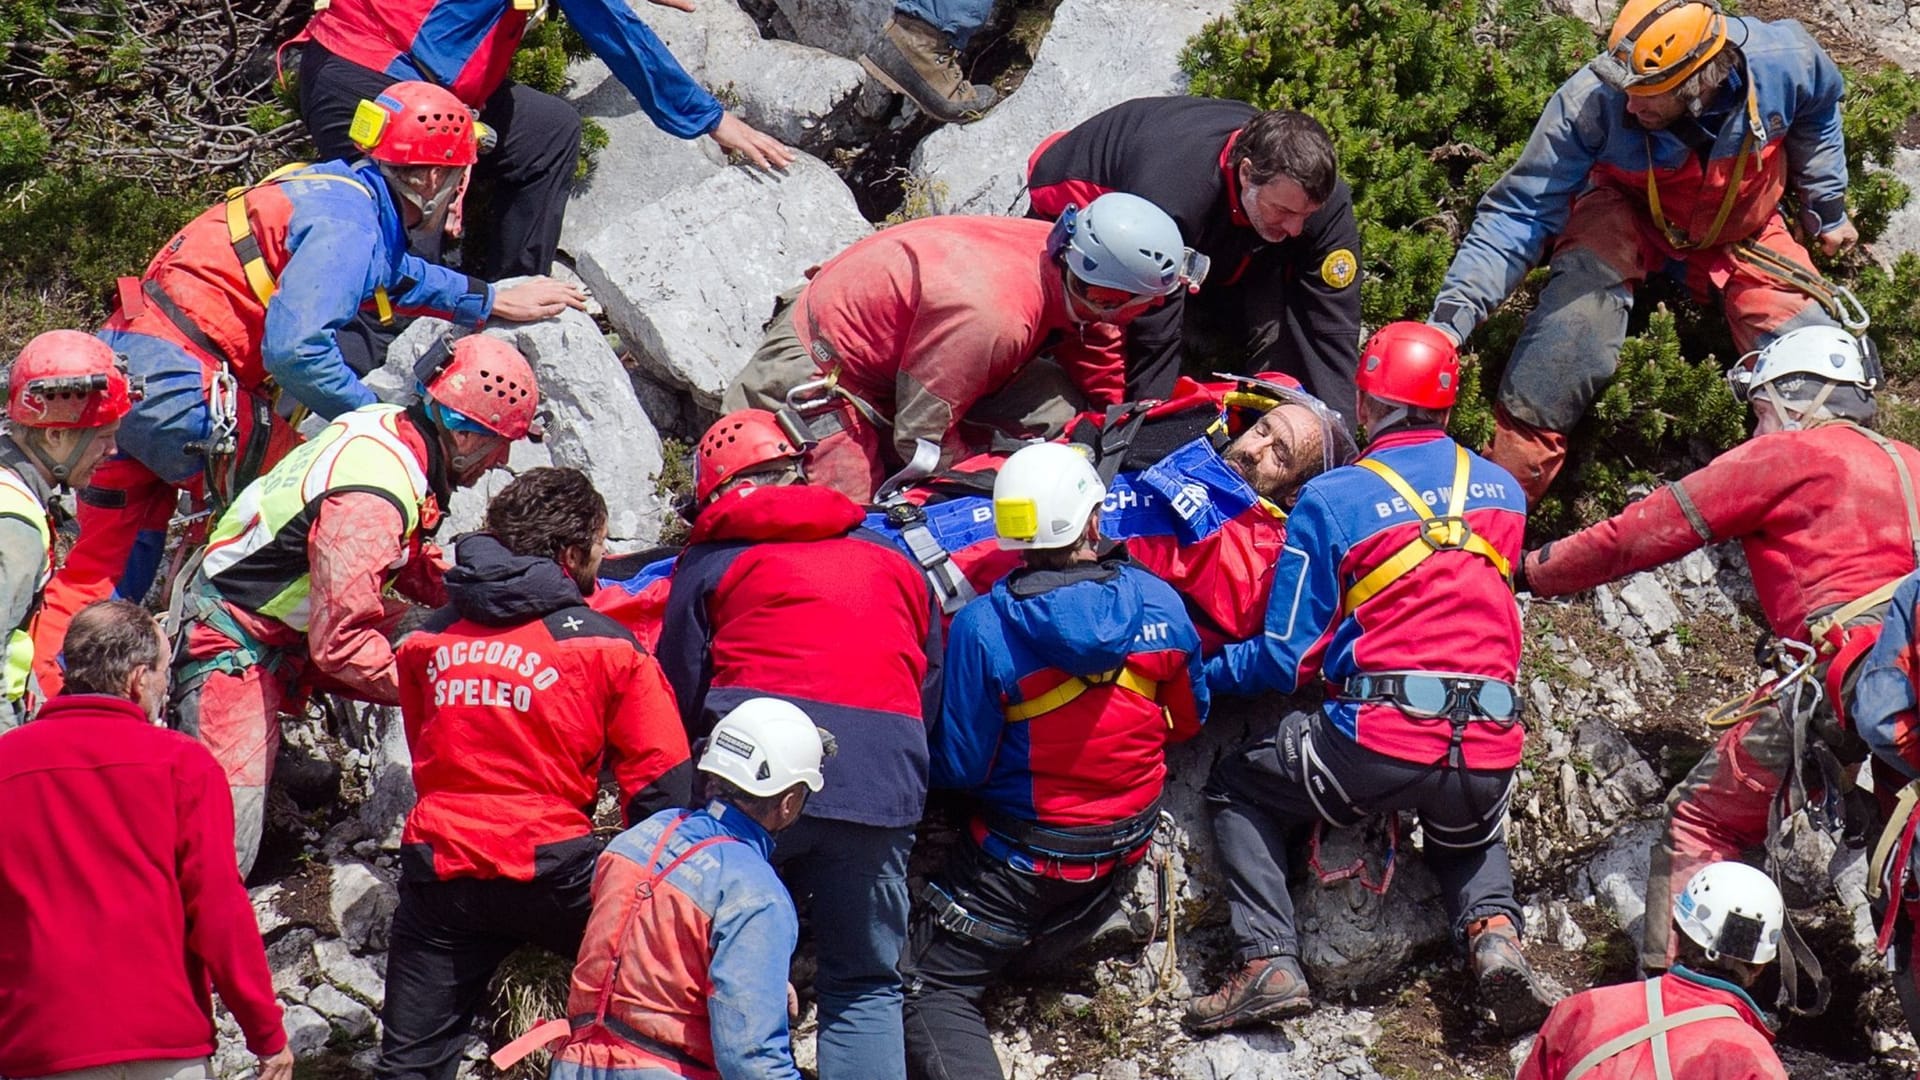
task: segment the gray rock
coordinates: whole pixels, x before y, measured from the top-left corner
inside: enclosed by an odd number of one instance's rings
[[[398,851],[405,818],[415,802],[416,795],[411,774],[411,757],[399,711],[395,708],[377,709],[374,727],[377,740],[374,748],[371,780],[368,796],[360,808],[360,821],[367,834],[375,838],[385,850]]]
[[[693,13],[658,7],[649,10],[646,19],[686,69],[749,124],[791,145],[816,150],[848,143],[870,133],[888,107],[887,96],[853,60],[805,44],[761,37],[757,24],[732,0],[700,0]]]
[[[1920,148],[1903,148],[1896,151],[1893,171],[1914,193],[1906,205],[1892,215],[1885,230],[1873,246],[1874,255],[1889,269],[1902,253],[1920,253]]]
[[[1619,599],[1641,622],[1649,636],[1656,638],[1663,636],[1682,620],[1680,613],[1665,589],[1654,575],[1645,572],[1632,575],[1619,587]]]
[[[387,930],[397,903],[397,890],[388,880],[361,862],[340,862],[332,864],[329,909],[342,940],[354,951],[385,948]]]
[[[1790,910],[1812,908],[1833,897],[1834,889],[1830,868],[1835,864],[1838,846],[1832,837],[1809,822],[1802,812],[1785,821],[1782,849],[1776,870],[1783,898]]]
[[[854,59],[880,36],[894,9],[893,0],[773,0],[791,27],[795,41]]]
[[[586,471],[609,504],[609,541],[648,544],[656,538],[667,510],[654,488],[663,463],[659,435],[634,394],[626,370],[590,317],[570,309],[553,318],[526,324],[499,323],[484,332],[513,344],[532,364],[548,419],[548,438],[541,444],[515,444],[509,465],[517,470],[548,464],[572,466]],[[439,336],[453,331],[441,320],[420,319],[394,342],[375,388],[390,400],[412,401],[412,364]],[[511,478],[497,469],[473,489],[457,493],[440,535],[450,537],[478,524],[488,497]]]
[[[258,930],[263,939],[270,938],[274,933],[290,924],[291,920],[278,910],[277,904],[285,890],[276,882],[249,889],[249,899],[254,911]]]
[[[1282,1032],[1250,1029],[1207,1038],[1192,1044],[1174,1057],[1168,1074],[1191,1080],[1297,1080],[1310,1060],[1305,1048]]]
[[[1020,88],[983,118],[964,126],[947,126],[927,137],[914,151],[910,168],[940,212],[995,214],[1024,211],[1024,167],[1030,153],[1047,135],[1070,127],[1112,105],[1134,97],[1185,92],[1186,83],[1176,61],[1183,46],[1206,22],[1231,10],[1231,0],[1064,0],[1055,12],[1053,24]]]
[[[379,1008],[384,1002],[385,979],[380,970],[367,958],[354,955],[343,942],[335,938],[316,942],[312,950],[321,977],[334,986],[375,1009]]]
[[[651,378],[691,392],[697,405],[712,409],[759,342],[775,296],[803,280],[803,272],[871,231],[841,179],[818,160],[802,154],[787,175],[776,179],[738,169],[724,170],[632,212],[575,250],[576,268],[606,306],[609,317],[635,359]]]
[[[365,1004],[330,985],[324,984],[313,989],[306,998],[306,1005],[320,1014],[349,1038],[359,1038],[373,1029],[375,1019],[373,1013]]]
[[[1615,726],[1597,717],[1588,717],[1573,730],[1573,745],[1576,753],[1591,766],[1593,782],[1623,809],[1639,809],[1665,792],[1659,776],[1639,752],[1623,737]]]
[[[607,131],[609,144],[599,152],[586,180],[576,186],[569,200],[561,238],[561,248],[577,258],[584,245],[604,229],[624,229],[623,219],[635,210],[681,188],[695,185],[727,168],[725,155],[711,139],[682,140],[655,127],[627,90],[598,59],[588,59],[569,67],[569,82],[579,90],[570,99],[583,115]]]
[[[1637,939],[1645,909],[1645,896],[1651,847],[1658,838],[1663,827],[1661,821],[1633,821],[1616,827],[1606,842],[1577,874],[1574,895],[1592,897],[1632,939]]]
[[[266,952],[274,990],[278,993],[285,994],[304,987],[318,977],[318,967],[314,949],[320,935],[309,927],[296,927],[266,946]]]
[[[283,1024],[288,1038],[288,1046],[297,1059],[311,1057],[324,1050],[332,1035],[332,1027],[325,1017],[307,1006],[296,1004],[284,1009]]]
[[[1310,874],[1306,883],[1293,891],[1301,935],[1300,960],[1311,985],[1321,994],[1374,988],[1404,976],[1409,959],[1418,952],[1448,941],[1450,932],[1438,885],[1408,841],[1401,841],[1393,882],[1383,897],[1351,879],[1324,886]],[[1376,877],[1382,845],[1367,838],[1370,828],[1326,831],[1322,839],[1321,863],[1329,871],[1346,867],[1364,855],[1369,879]]]

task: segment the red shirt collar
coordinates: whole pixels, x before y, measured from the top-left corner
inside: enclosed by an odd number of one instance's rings
[[[61,693],[46,702],[37,715],[35,723],[56,719],[67,714],[84,715],[91,718],[117,714],[145,725],[151,725],[152,721],[145,711],[132,702],[116,696],[92,693]]]
[[[1220,153],[1219,162],[1231,221],[1235,226],[1251,228],[1251,223],[1241,204],[1239,187],[1236,171],[1231,164],[1231,156],[1238,138],[1244,129],[1237,129],[1229,135]]]

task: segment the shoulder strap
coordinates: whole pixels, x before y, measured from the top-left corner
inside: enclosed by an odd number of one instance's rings
[[[1025,722],[1064,707],[1097,685],[1115,685],[1153,701],[1157,701],[1158,682],[1146,678],[1123,666],[1109,671],[1087,676],[1071,676],[1051,689],[1029,700],[1005,705],[1004,714],[1008,722]]]
[[[1848,421],[1847,426],[1878,446],[1891,458],[1898,478],[1905,507],[1910,537],[1916,568],[1920,568],[1920,500],[1916,496],[1916,487],[1911,473],[1894,442],[1879,433]]]
[[[1355,463],[1382,478],[1408,505],[1422,522],[1420,534],[1362,577],[1345,593],[1345,609],[1350,612],[1440,550],[1466,550],[1489,560],[1505,580],[1511,578],[1511,561],[1489,542],[1469,529],[1464,514],[1470,469],[1470,456],[1464,447],[1456,446],[1456,460],[1446,516],[1435,516],[1418,492],[1396,471],[1377,459],[1364,458]]]
[[[294,162],[276,169],[253,185],[229,189],[224,212],[229,240],[241,264],[250,288],[263,308],[277,292],[277,280],[266,264],[263,252],[254,236],[246,205],[247,195],[257,188],[288,179],[310,167],[308,163]],[[355,188],[372,199],[372,193],[358,180],[329,173],[314,173],[298,177],[303,180],[344,184]],[[391,300],[384,286],[377,286],[374,297],[378,314],[383,325],[392,322]]]
[[[1658,1080],[1674,1080],[1665,1036],[1670,1031],[1689,1024],[1712,1019],[1742,1019],[1738,1011],[1726,1004],[1705,1005],[1670,1015],[1663,1014],[1659,985],[1660,978],[1646,980],[1646,998],[1649,1019],[1647,1023],[1623,1033],[1597,1047],[1577,1062],[1565,1076],[1565,1080],[1578,1080],[1605,1061],[1642,1043],[1651,1041],[1655,1074]]]

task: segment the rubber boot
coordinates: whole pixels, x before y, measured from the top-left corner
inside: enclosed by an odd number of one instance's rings
[[[897,12],[872,50],[859,58],[862,66],[872,76],[892,90],[909,98],[928,116],[942,123],[963,122],[977,118],[996,103],[1000,95],[990,86],[968,82],[960,67],[958,55],[938,28],[910,15]]]
[[[1216,1032],[1257,1021],[1304,1013],[1312,1008],[1309,988],[1296,960],[1289,956],[1253,959],[1231,976],[1214,994],[1193,1000],[1184,1019],[1190,1029],[1201,1032]]]
[[[1506,915],[1496,915],[1468,923],[1468,946],[1479,1004],[1503,1035],[1512,1036],[1536,1029],[1545,1019],[1550,1007],[1535,985],[1533,973],[1521,949],[1518,931]]]
[[[1513,418],[1504,407],[1496,406],[1496,430],[1491,444],[1484,453],[1487,459],[1507,470],[1518,480],[1531,508],[1544,495],[1564,465],[1568,449],[1568,440],[1565,434],[1535,427]]]

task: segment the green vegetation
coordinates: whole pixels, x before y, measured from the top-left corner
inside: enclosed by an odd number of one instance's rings
[[[1232,13],[1191,40],[1182,58],[1196,92],[1311,112],[1334,136],[1343,175],[1353,188],[1367,275],[1362,287],[1363,314],[1368,327],[1403,318],[1424,318],[1481,193],[1514,161],[1548,98],[1566,77],[1599,50],[1596,35],[1579,20],[1549,14],[1539,0],[1242,0]],[[1648,283],[1615,379],[1573,439],[1575,453],[1553,494],[1536,510],[1535,528],[1557,531],[1618,509],[1633,488],[1731,444],[1743,435],[1745,419],[1718,376],[1731,358],[1731,342],[1717,309],[1703,309],[1662,283]],[[1920,81],[1891,68],[1850,74],[1844,116],[1852,178],[1852,213],[1864,239],[1871,240],[1909,194],[1891,175],[1864,167],[1889,161],[1901,128],[1920,107]],[[1854,286],[1871,313],[1891,372],[1920,379],[1920,260],[1909,256],[1890,275],[1856,254],[1823,269]],[[1545,274],[1539,270],[1473,337],[1454,432],[1471,445],[1482,445],[1492,433],[1491,402],[1506,361]]]

